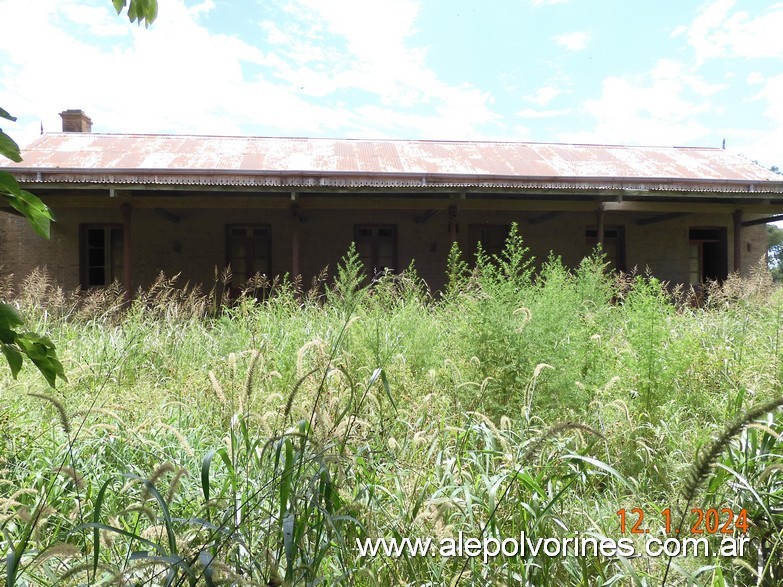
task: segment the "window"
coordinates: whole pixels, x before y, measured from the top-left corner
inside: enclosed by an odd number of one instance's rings
[[[728,275],[727,240],[727,229],[723,227],[695,227],[689,229],[689,284],[698,286],[708,281],[723,281]]]
[[[489,256],[501,254],[503,250],[510,231],[510,225],[472,224],[468,228],[468,234],[471,257],[474,259],[477,252],[479,243],[481,243],[481,249]]]
[[[232,276],[231,286],[236,287],[244,286],[247,281],[258,273],[265,275],[271,275],[271,230],[269,225],[253,224],[244,225],[227,225],[227,264],[231,266]]]
[[[355,225],[354,230],[354,240],[357,252],[363,264],[375,274],[379,273],[386,269],[395,271],[397,267],[397,230],[395,225]]]
[[[611,268],[620,271],[626,271],[625,250],[625,235],[624,226],[608,226],[604,228],[604,236],[602,249]],[[585,232],[586,243],[591,252],[595,248],[598,243],[598,232],[597,228],[587,228]]]
[[[123,277],[124,245],[123,230],[120,224],[107,224],[105,225],[81,225],[80,236],[80,263],[81,283],[83,288],[99,287],[110,285],[114,280],[121,281]]]

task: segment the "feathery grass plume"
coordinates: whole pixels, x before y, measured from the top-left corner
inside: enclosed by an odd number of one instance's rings
[[[686,503],[685,511],[716,465],[718,459],[728,446],[734,437],[738,435],[760,417],[772,412],[783,405],[783,396],[753,407],[742,416],[724,429],[708,448],[701,450],[696,460],[690,470],[685,484],[682,491],[682,496]]]
[[[213,390],[220,401],[224,405],[228,403],[228,401],[223,389],[223,388],[217,379],[213,370],[210,370],[208,374]]]
[[[70,568],[58,577],[57,585],[68,585],[69,580],[84,572],[90,577],[93,566],[93,562],[88,563],[83,563]],[[97,569],[98,569],[115,578],[117,571],[103,563],[98,562]],[[128,583],[123,581],[122,583],[108,583],[120,585],[123,587],[127,587]],[[94,576],[92,580],[96,580]],[[85,584],[84,582],[79,584]],[[88,581],[86,584],[90,584]]]
[[[513,427],[513,420],[505,415],[500,416],[499,424],[500,430],[505,431],[510,431]]]
[[[571,431],[585,432],[602,440],[606,440],[603,434],[587,425],[575,422],[562,422],[552,426],[529,447],[522,456],[521,461],[522,464],[529,464],[537,458],[543,446],[548,440],[562,435]]]
[[[16,510],[16,517],[26,524],[28,524],[33,520],[33,516],[30,513],[30,508],[25,505],[20,505]]]
[[[465,414],[469,416],[474,416],[481,420],[492,433],[495,438],[501,445],[506,452],[510,450],[508,441],[491,420],[491,419],[481,412],[475,411],[470,411]]]
[[[227,565],[227,564],[208,554],[206,558],[208,563],[205,565],[199,556],[196,561],[191,567],[192,572],[199,577],[204,576],[206,571],[207,565],[212,572],[212,585],[259,585],[252,577],[244,577],[239,575]],[[202,556],[206,554],[206,551],[201,551]]]
[[[162,577],[166,570],[171,568],[171,563],[153,557],[146,558],[142,556],[132,560],[130,564],[124,569],[121,578],[122,582],[117,585],[156,585],[154,580],[156,576]],[[146,571],[150,574],[143,580],[138,574],[139,571]],[[159,571],[153,571],[158,567]],[[124,578],[128,575],[128,579]]]
[[[296,357],[296,373],[300,373],[304,371],[304,359],[307,351],[314,347],[317,350],[323,355],[325,351],[326,345],[322,339],[318,338],[314,338],[303,345],[298,349]]]
[[[293,389],[286,402],[284,411],[283,415],[287,419],[291,412],[294,400],[299,390],[302,385],[308,378],[319,370],[318,368],[314,368],[298,380]]]
[[[621,399],[617,399],[607,404],[612,406],[616,406],[622,411],[625,416],[627,422],[631,427],[633,424],[631,415],[627,404]]]
[[[24,504],[12,498],[8,498],[6,499],[0,500],[0,511],[7,511],[12,508],[17,508],[15,507],[23,506]]]
[[[525,411],[524,415],[526,420],[530,418],[533,401],[539,377],[544,369],[550,369],[554,370],[554,367],[545,363],[540,363],[535,366],[531,379],[527,384],[524,391],[524,407]]]
[[[160,541],[163,537],[167,535],[167,528],[165,524],[154,524],[144,529],[140,532],[139,536],[144,539],[154,541]]]
[[[93,425],[86,429],[89,434],[93,436],[100,430],[104,430],[110,433],[114,433],[119,434],[120,431],[117,425],[108,423],[98,423]]]
[[[77,546],[66,543],[58,543],[47,548],[41,553],[30,563],[29,568],[32,569],[39,566],[49,559],[56,558],[62,561],[66,559],[73,558],[81,555],[81,551]]]
[[[748,428],[758,429],[762,431],[778,441],[782,440],[783,436],[767,425],[759,423],[753,423],[748,426]]]
[[[4,503],[7,501],[9,502],[15,500],[20,497],[25,495],[29,495],[34,497],[38,495],[38,490],[31,488],[21,488],[16,491],[9,496],[6,500],[0,500],[0,504]]]
[[[85,485],[84,476],[80,474],[74,469],[66,466],[62,466],[52,471],[56,474],[63,474],[71,479],[78,488],[83,489]]]
[[[120,426],[125,426],[125,421],[116,413],[110,409],[97,407],[91,407],[93,408],[78,410],[73,412],[72,416],[83,416],[85,420],[90,416],[94,416],[99,414],[107,416],[117,421]]]
[[[681,493],[685,505],[680,512],[678,528],[682,526],[693,500],[702,486],[713,472],[718,460],[734,438],[759,418],[774,411],[783,405],[783,396],[750,408],[743,416],[726,427],[720,435],[706,448],[700,450],[696,460],[687,475],[686,482]],[[661,585],[665,586],[672,562],[672,557],[669,557],[663,577]]]
[[[181,446],[188,456],[193,457],[196,453],[186,438],[179,430],[172,426],[164,422],[158,421],[158,426],[168,431],[177,438]]]
[[[245,398],[249,406],[252,394],[253,375],[254,375],[255,368],[260,358],[261,354],[258,350],[252,349],[245,382]]]
[[[166,462],[161,464],[153,470],[152,474],[148,480],[151,485],[155,486],[158,480],[165,474],[169,472],[174,472],[178,469],[170,462]],[[149,497],[149,486],[145,483],[145,489],[142,495],[142,501],[146,501]]]
[[[513,311],[512,315],[522,314],[522,319],[520,325],[516,328],[517,332],[521,333],[526,325],[529,323],[532,318],[532,314],[531,310],[525,307],[520,307]]]
[[[137,505],[132,505],[119,512],[118,513],[118,518],[125,515],[135,513],[140,513],[147,517],[150,522],[154,524],[157,520],[155,513],[149,508],[145,506]]]
[[[233,382],[236,378],[237,370],[237,354],[233,352],[228,355],[228,364],[230,372],[231,379]]]
[[[50,395],[38,393],[28,393],[27,396],[34,397],[50,402],[57,410],[59,417],[61,427],[65,434],[69,435],[71,431],[70,421],[63,405],[60,401]]]
[[[176,472],[171,482],[166,498],[167,503],[171,503],[179,487],[180,482],[183,476],[186,476],[188,473],[187,469],[180,467]]]
[[[771,476],[776,473],[783,473],[783,463],[775,463],[777,464],[768,465],[756,479],[757,483],[760,484],[764,482]]]

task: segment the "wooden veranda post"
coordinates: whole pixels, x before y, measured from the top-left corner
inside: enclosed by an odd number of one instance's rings
[[[733,240],[734,248],[734,271],[740,273],[742,266],[742,221],[743,213],[741,209],[738,209],[733,212],[733,228],[734,236]]]
[[[449,225],[450,240],[452,245],[457,241],[457,221],[458,209],[457,205],[450,205],[448,209]]]
[[[605,230],[604,226],[605,222],[605,209],[603,204],[600,204],[596,211],[596,221],[597,235],[596,233],[597,243],[600,245],[602,252],[604,247],[604,236]]]
[[[133,260],[132,249],[132,224],[131,220],[133,207],[128,203],[123,203],[121,207],[123,222],[123,280],[125,291],[125,304],[130,305],[133,295],[133,282],[132,278],[133,272],[132,264]]]
[[[292,245],[291,254],[292,258],[291,265],[292,278],[295,278],[300,275],[300,235],[301,213],[299,206],[296,202],[291,204],[292,224]]]

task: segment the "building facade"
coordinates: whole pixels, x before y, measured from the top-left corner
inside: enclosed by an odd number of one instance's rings
[[[7,167],[26,189],[43,198],[57,216],[48,242],[36,236],[23,219],[10,213],[0,214],[0,267],[19,278],[41,265],[66,289],[99,287],[117,280],[132,287],[148,285],[161,272],[210,285],[217,270],[230,264],[236,285],[256,273],[301,275],[306,280],[338,262],[353,241],[368,270],[405,268],[412,262],[433,290],[443,286],[448,250],[455,241],[468,258],[480,243],[487,252],[499,251],[512,222],[517,223],[525,243],[540,262],[553,252],[573,267],[600,242],[611,264],[619,270],[648,270],[665,281],[694,285],[738,271],[746,273],[766,256],[766,221],[783,212],[783,178],[741,157],[719,149],[483,142],[410,141],[93,134],[89,119],[80,111],[63,112],[64,132],[43,135],[23,151],[23,162]]]

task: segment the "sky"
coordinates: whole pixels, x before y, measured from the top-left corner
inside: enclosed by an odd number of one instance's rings
[[[517,141],[671,146],[723,146],[768,166],[783,166],[783,2],[751,0],[666,1],[632,0],[199,0],[159,0],[159,17],[150,28],[133,24],[113,10],[111,0],[0,0],[0,106],[19,119],[2,127],[23,146],[41,133],[61,130],[59,112],[71,108],[83,109],[93,120],[93,132]]]

